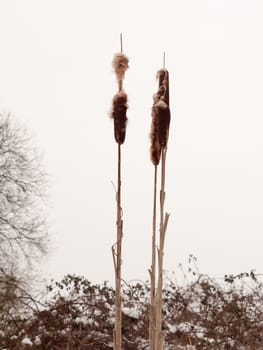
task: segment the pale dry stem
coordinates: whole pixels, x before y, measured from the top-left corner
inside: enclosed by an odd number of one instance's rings
[[[156,295],[156,328],[154,340],[155,344],[155,350],[164,350],[164,339],[162,329],[162,305],[163,301],[162,299],[163,277],[163,260],[164,252],[165,236],[167,228],[169,218],[169,214],[166,212],[164,217],[164,213],[165,189],[165,169],[166,153],[167,149],[166,147],[162,149],[162,154],[161,156],[162,160],[161,179],[160,202],[160,233],[158,253],[158,279]]]

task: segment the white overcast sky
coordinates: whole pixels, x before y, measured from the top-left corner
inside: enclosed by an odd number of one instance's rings
[[[95,0],[0,0],[0,110],[12,112],[33,134],[36,146],[44,153],[46,169],[50,176],[49,203],[50,217],[51,251],[42,268],[46,275],[58,278],[67,273],[83,274],[93,282],[113,281],[114,276],[111,249],[116,237],[115,216],[115,195],[112,182],[116,183],[116,146],[113,135],[113,125],[108,115],[117,86],[111,65],[113,54],[119,51],[119,33],[123,33],[124,51],[131,61],[124,84],[129,97],[128,126],[123,152],[123,207],[124,213],[123,278],[127,280],[147,279],[150,261],[153,168],[149,158],[149,135],[151,116],[152,95],[156,90],[156,72],[162,65],[162,54],[166,51],[166,66],[170,73],[170,95],[172,116],[167,160],[166,209],[171,214],[167,235],[165,254],[165,270],[177,272],[179,262],[186,266],[188,255],[193,254],[197,257],[200,271],[215,276],[252,270],[263,272],[262,247],[263,235],[263,2],[259,0],[121,0],[117,1]]]

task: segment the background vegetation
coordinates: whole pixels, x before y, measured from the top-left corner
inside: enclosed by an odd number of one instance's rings
[[[67,275],[60,281],[54,281],[46,287],[46,291],[39,298],[33,297],[20,287],[10,278],[4,289],[0,284],[0,310],[1,314],[0,329],[0,348],[9,350],[14,349],[32,349],[37,350],[64,349],[81,350],[88,349],[99,350],[113,349],[112,337],[115,310],[114,299],[115,293],[113,288],[106,282],[101,285],[94,285],[82,276]],[[252,350],[262,349],[263,335],[263,299],[262,276],[256,274],[252,271],[235,276],[230,275],[219,281],[208,276],[200,274],[196,269],[189,268],[187,276],[191,277],[189,281],[178,285],[175,280],[166,278],[166,282],[163,292],[163,329],[166,341],[165,349],[205,350],[228,349]],[[132,285],[124,284],[122,319],[123,347],[128,350],[137,349],[148,349],[150,290],[149,282]]]

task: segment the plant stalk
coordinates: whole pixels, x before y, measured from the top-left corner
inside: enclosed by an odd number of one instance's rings
[[[161,179],[160,202],[160,235],[158,253],[158,279],[156,295],[156,321],[155,344],[155,350],[164,350],[164,339],[162,329],[162,306],[163,302],[162,298],[163,280],[163,261],[164,251],[165,235],[168,223],[169,215],[166,212],[164,217],[164,213],[165,189],[165,173],[166,155],[167,147],[163,147],[161,155]]]
[[[151,288],[150,311],[149,334],[149,346],[150,350],[156,350],[155,345],[155,340],[154,342],[155,337],[156,325],[156,205],[157,199],[156,201],[157,195],[157,165],[155,165],[154,168],[154,187],[153,206],[153,210],[152,233],[152,261],[150,273],[151,284]]]
[[[121,314],[122,308],[121,283],[121,263],[122,247],[123,225],[122,217],[121,198],[121,146],[122,145],[118,144],[118,171],[117,178],[118,176],[117,199],[117,248],[115,260],[115,294],[116,292],[115,301],[115,316],[114,339],[114,350],[121,350],[122,342],[122,312]]]

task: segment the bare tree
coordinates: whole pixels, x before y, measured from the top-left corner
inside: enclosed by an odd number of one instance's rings
[[[0,116],[0,266],[5,268],[6,272],[13,270],[14,265],[24,266],[31,263],[35,259],[47,251],[47,234],[43,206],[44,191],[46,179],[41,163],[41,158],[32,145],[31,139],[26,130],[15,122],[13,117],[3,112]]]

